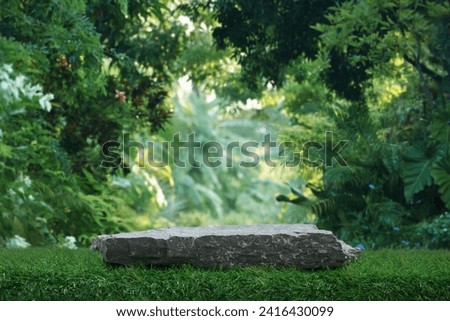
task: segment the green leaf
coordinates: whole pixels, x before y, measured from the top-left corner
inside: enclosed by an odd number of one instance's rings
[[[450,162],[449,158],[438,162],[432,167],[431,172],[434,179],[436,185],[438,185],[442,200],[445,204],[446,208],[450,210]]]
[[[439,141],[444,148],[445,152],[447,152],[449,147],[450,139],[450,128],[449,124],[450,120],[450,100],[444,108],[440,108],[433,111],[433,120],[430,126],[430,130],[432,135],[432,138]]]
[[[82,171],[88,181],[94,189],[98,191],[102,191],[102,186],[93,176],[90,172],[83,168],[82,167]]]
[[[123,15],[126,16],[128,12],[128,0],[118,0],[118,3],[120,7],[120,9]]]
[[[407,149],[405,156],[404,155],[405,160],[401,174],[404,184],[404,195],[407,201],[410,202],[415,194],[423,190],[425,186],[430,186],[433,182],[431,174],[431,168],[437,156],[433,152],[431,157],[428,155],[425,147],[416,146],[412,146]]]
[[[287,202],[292,203],[296,205],[305,206],[309,205],[311,202],[309,199],[303,196],[300,196],[292,199],[285,195],[281,194],[277,196],[276,197],[276,201],[281,202]]]
[[[444,93],[450,93],[450,76],[448,76],[443,79],[442,80],[440,86],[440,90]]]
[[[165,18],[164,17],[163,11],[169,11],[168,7],[163,3],[158,1],[155,1],[150,8],[150,10],[155,17],[160,21],[164,21]]]
[[[291,201],[289,197],[285,195],[281,194],[276,196],[276,201],[281,202],[289,202]]]
[[[303,196],[302,192],[298,189],[294,187],[289,184],[287,184],[290,188],[291,191],[294,195],[302,197]]]
[[[12,153],[12,148],[6,144],[0,143],[0,156],[5,157],[11,157]]]

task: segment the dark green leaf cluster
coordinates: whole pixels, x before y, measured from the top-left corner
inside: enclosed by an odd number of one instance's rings
[[[260,78],[280,85],[284,78],[285,69],[290,61],[303,54],[312,59],[317,53],[319,32],[310,27],[318,23],[326,23],[325,14],[333,2],[324,0],[310,0],[306,1],[284,0],[280,1],[274,0],[256,2],[248,0],[239,0],[227,1],[218,0],[213,2],[217,15],[217,19],[220,24],[214,31],[214,35],[220,47],[231,46],[235,49],[235,55],[244,69],[243,77],[252,88],[259,88]]]
[[[370,0],[329,2],[311,1],[268,1],[258,6],[251,6],[248,1],[215,1],[218,18],[222,25],[214,31],[218,44],[233,47],[252,84],[269,80],[285,86],[282,92],[286,94],[285,106],[296,129],[287,130],[296,141],[316,140],[318,134],[313,128],[332,130],[337,136],[350,141],[344,157],[351,167],[337,168],[321,167],[322,179],[306,186],[313,198],[280,196],[278,200],[293,202],[307,207],[318,216],[318,223],[339,233],[349,241],[384,246],[409,242],[414,246],[415,230],[421,222],[430,221],[449,208],[449,133],[450,109],[448,80],[450,71],[448,61],[450,9],[447,1],[413,1],[391,2]],[[422,238],[421,244],[429,244],[428,240]],[[394,82],[396,86],[388,87],[389,82]],[[294,10],[284,10],[291,5]]]
[[[0,139],[1,222],[0,231],[1,242],[16,234],[24,236],[34,244],[56,243],[65,235],[74,235],[86,242],[92,234],[115,232],[121,226],[118,210],[127,211],[125,202],[116,196],[113,189],[109,189],[111,172],[99,167],[102,143],[120,138],[123,130],[145,129],[153,133],[164,128],[172,113],[165,104],[169,75],[168,67],[179,53],[180,37],[185,32],[180,24],[164,25],[163,12],[168,10],[162,3],[155,1],[89,1],[79,0],[23,1],[9,0],[2,3],[0,15],[0,67],[9,66],[14,72],[9,76],[23,88],[40,85],[42,92],[53,96],[39,107],[38,98],[29,99],[23,94],[12,102],[6,96],[16,95],[9,87],[2,86],[0,94],[0,127],[2,135]],[[24,186],[24,176],[33,183]]]

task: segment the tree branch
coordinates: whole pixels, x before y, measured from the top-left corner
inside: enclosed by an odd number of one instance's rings
[[[433,71],[423,64],[424,63],[416,62],[416,61],[405,54],[404,53],[403,57],[405,60],[416,68],[420,68],[420,71],[432,78],[434,80],[438,82],[442,82],[440,81],[444,78],[443,77]]]

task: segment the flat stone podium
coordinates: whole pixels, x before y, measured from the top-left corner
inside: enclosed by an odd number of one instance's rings
[[[164,228],[140,232],[123,233],[112,235],[100,235],[93,240],[91,248],[101,252],[106,263],[125,265],[143,264],[153,266],[168,266],[188,264],[198,267],[266,266],[283,267],[292,267],[310,269],[339,267],[351,261],[359,256],[360,251],[337,239],[330,231],[320,230],[313,224],[282,224],[278,225],[250,225]]]

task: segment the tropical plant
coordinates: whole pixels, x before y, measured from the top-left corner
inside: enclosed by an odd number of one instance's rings
[[[269,121],[259,120],[262,111],[254,110],[240,110],[238,118],[225,112],[219,99],[212,96],[208,97],[200,90],[194,91],[191,84],[184,77],[174,99],[174,116],[166,132],[162,136],[165,141],[174,141],[174,136],[179,135],[179,140],[188,142],[188,135],[195,135],[195,141],[200,142],[201,147],[197,148],[193,156],[198,164],[189,163],[189,156],[186,149],[182,148],[179,155],[175,155],[185,166],[177,165],[171,157],[169,163],[172,169],[174,188],[173,192],[169,193],[168,200],[169,205],[161,214],[173,222],[182,222],[189,225],[224,222],[229,222],[230,212],[243,216],[236,221],[244,223],[249,216],[254,216],[253,221],[275,221],[279,208],[272,198],[267,198],[267,194],[274,194],[278,185],[269,180],[260,178],[258,172],[262,165],[254,164],[254,168],[244,168],[240,164],[244,156],[237,151],[231,152],[225,148],[230,142],[241,143],[249,141],[261,142],[262,136],[261,132],[272,132],[274,125]],[[207,159],[208,151],[203,147],[208,144],[220,145],[224,149],[222,155],[211,160]],[[187,216],[201,215],[203,219],[194,219],[188,224]],[[210,162],[212,164],[206,164],[205,159]],[[220,166],[214,162],[221,162]]]
[[[304,155],[303,143],[317,140],[321,129],[331,130],[338,139],[348,140],[343,156],[349,167],[318,166],[314,170],[322,177],[291,191],[291,195],[280,195],[277,199],[304,205],[317,215],[319,224],[335,231],[349,241],[385,246],[399,244],[408,237],[412,238],[418,224],[432,220],[448,209],[449,110],[449,34],[450,8],[447,1],[418,1],[386,2],[373,0],[328,2],[306,2],[301,5],[294,1],[267,1],[256,8],[241,0],[228,2],[214,1],[222,25],[216,29],[215,36],[219,44],[230,46],[238,57],[245,71],[252,75],[250,85],[270,81],[284,87],[286,110],[291,117],[291,127],[284,132],[297,143],[297,153]],[[288,32],[281,32],[292,21],[300,21],[306,27],[299,30],[292,27]],[[300,12],[303,18],[296,18]]]
[[[171,113],[164,104],[167,91],[171,61],[179,52],[182,40],[172,42],[172,33],[184,35],[184,27],[178,23],[164,23],[163,14],[170,15],[169,9],[162,3],[155,1],[86,1],[82,0],[20,1],[13,0],[4,2],[0,14],[0,64],[2,68],[1,107],[1,140],[0,151],[2,158],[1,189],[2,219],[0,233],[2,241],[16,234],[23,236],[32,244],[48,244],[64,240],[64,235],[73,235],[86,245],[94,234],[114,232],[129,227],[123,217],[133,215],[136,209],[125,192],[112,183],[116,169],[100,167],[102,144],[110,140],[117,140],[124,130],[128,131],[140,128],[155,132],[163,128]],[[154,188],[147,196],[151,202],[158,194]],[[145,30],[149,28],[156,31],[150,34]],[[175,49],[166,47],[170,43]]]

